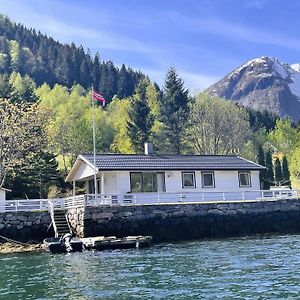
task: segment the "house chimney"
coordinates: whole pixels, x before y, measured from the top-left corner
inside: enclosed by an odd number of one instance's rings
[[[153,146],[152,142],[146,142],[144,145],[145,151],[145,155],[150,155],[154,154]]]

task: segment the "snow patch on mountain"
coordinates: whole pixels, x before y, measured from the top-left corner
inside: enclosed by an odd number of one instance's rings
[[[290,65],[293,70],[297,72],[300,72],[300,64],[292,64]]]

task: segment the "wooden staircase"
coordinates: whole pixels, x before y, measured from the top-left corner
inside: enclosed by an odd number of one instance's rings
[[[55,233],[55,237],[59,237],[67,233],[71,233],[71,232],[65,213],[62,209],[54,209],[53,211],[52,218],[53,226]]]

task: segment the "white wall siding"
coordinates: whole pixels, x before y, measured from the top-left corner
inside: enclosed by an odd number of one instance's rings
[[[0,188],[0,201],[5,201],[6,199],[6,191]]]
[[[255,190],[260,190],[259,171],[251,171],[251,187],[239,187],[239,180],[238,171],[214,171],[215,187],[213,188],[203,188],[202,185],[201,171],[195,171],[196,188],[182,188],[182,171],[165,171],[165,178],[166,192],[172,193],[203,192],[225,192],[232,191]],[[105,184],[104,193],[112,193],[125,194],[130,192],[130,171],[112,171],[110,172],[104,172],[104,182]]]
[[[95,170],[88,165],[84,163],[81,163],[74,177],[74,180],[78,180],[85,179],[89,177],[94,176]]]

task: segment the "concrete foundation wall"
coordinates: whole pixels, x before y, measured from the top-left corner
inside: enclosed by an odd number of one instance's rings
[[[155,242],[190,239],[217,237],[238,236],[265,233],[293,233],[300,232],[300,200],[282,200],[280,201],[231,203],[223,204],[197,204],[133,206],[92,207],[72,209],[67,212],[69,220],[74,231],[77,235],[86,237],[90,236],[113,235],[119,236],[136,235],[152,235]]]

